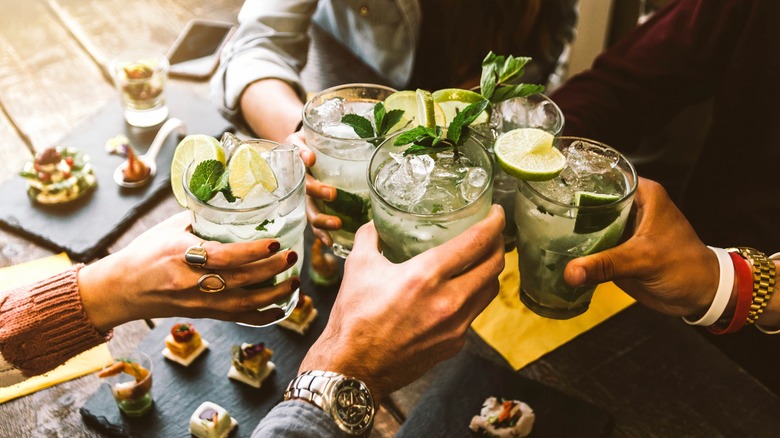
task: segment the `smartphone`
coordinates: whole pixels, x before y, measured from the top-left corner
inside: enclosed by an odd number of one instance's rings
[[[170,75],[189,78],[206,79],[213,74],[218,64],[221,50],[232,34],[235,27],[233,23],[208,20],[197,19],[189,21],[167,54],[170,64]]]

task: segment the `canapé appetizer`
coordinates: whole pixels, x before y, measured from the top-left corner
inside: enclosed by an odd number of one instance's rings
[[[495,397],[489,397],[484,401],[481,411],[479,415],[473,417],[470,424],[470,429],[481,434],[492,437],[525,437],[530,434],[535,418],[534,412],[526,403],[515,400],[504,400],[500,401]]]
[[[226,410],[220,406],[212,402],[206,401],[201,404],[194,412],[189,420],[189,430],[191,434],[199,438],[226,438],[230,433],[238,424],[236,420],[230,416]]]
[[[98,183],[88,156],[74,148],[66,147],[51,147],[37,154],[32,162],[27,162],[20,175],[28,181],[28,194],[31,199],[41,204],[61,204],[76,200],[90,192]]]
[[[300,292],[298,301],[296,306],[288,317],[278,323],[279,326],[296,332],[302,335],[307,331],[311,324],[318,314],[317,309],[313,306],[313,302],[311,297]]]
[[[231,367],[227,374],[229,378],[236,380],[256,388],[260,388],[263,380],[275,369],[275,365],[270,360],[273,354],[272,350],[266,347],[264,343],[253,344],[243,343],[241,346],[234,345],[231,350]]]
[[[184,366],[188,366],[201,354],[207,349],[209,345],[208,341],[202,339],[199,333],[191,323],[177,323],[171,329],[171,333],[166,337],[165,342],[166,347],[162,351],[163,356]]]

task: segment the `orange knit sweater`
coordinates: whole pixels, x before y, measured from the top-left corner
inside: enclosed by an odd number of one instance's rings
[[[91,324],[84,311],[78,288],[77,273],[85,265],[79,264],[63,272],[31,285],[0,292],[0,386],[6,386],[50,370],[76,355],[110,339],[113,332],[101,333]]]

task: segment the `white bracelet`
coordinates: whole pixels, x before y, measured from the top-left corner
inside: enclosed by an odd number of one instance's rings
[[[709,326],[715,323],[721,317],[727,306],[730,299],[734,284],[734,267],[731,259],[726,250],[721,248],[707,247],[714,252],[717,257],[719,264],[719,282],[717,290],[711,306],[701,318],[693,322],[687,318],[683,317],[683,320],[688,324],[692,325]]]
[[[774,335],[775,334],[780,334],[780,329],[770,331],[763,328],[759,325],[758,324],[754,324],[757,329],[762,332],[766,334]],[[769,257],[770,260],[780,260],[780,252],[778,252]]]

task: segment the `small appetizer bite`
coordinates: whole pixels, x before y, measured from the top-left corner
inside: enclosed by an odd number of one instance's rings
[[[489,397],[483,404],[480,414],[473,417],[469,426],[472,431],[478,432],[491,437],[525,437],[530,434],[535,418],[534,412],[526,403],[515,400],[504,400],[500,402],[494,397]]]
[[[97,373],[98,377],[108,380],[115,400],[120,410],[124,413],[131,416],[138,416],[147,412],[152,407],[152,397],[151,393],[152,379],[150,368],[145,367],[138,361],[128,358],[121,358]],[[122,374],[129,376],[130,380],[122,376]],[[147,366],[151,366],[150,362]]]
[[[304,334],[318,314],[317,309],[313,307],[313,302],[311,297],[301,292],[299,294],[299,299],[295,307],[288,317],[278,323],[279,326],[296,332],[302,335]]]
[[[20,175],[26,179],[28,184],[28,195],[32,200],[41,204],[61,204],[76,200],[90,192],[98,183],[88,156],[74,148],[52,147],[42,151],[35,156],[34,160],[26,164]]]
[[[262,343],[254,344],[244,343],[240,346],[234,345],[231,350],[232,358],[232,364],[227,376],[232,379],[236,380],[256,388],[260,388],[263,380],[275,369],[275,365],[270,360],[273,354],[272,350],[268,348]]]
[[[191,323],[177,323],[171,329],[171,333],[166,337],[165,342],[166,347],[162,351],[162,355],[168,359],[178,363],[184,366],[188,366],[210,345],[207,341],[201,338],[200,334]]]
[[[230,433],[238,424],[236,420],[230,416],[224,408],[212,402],[206,401],[201,404],[194,412],[189,420],[189,430],[191,434],[199,438],[226,438]]]
[[[127,147],[127,158],[128,160],[127,165],[123,170],[123,178],[125,182],[139,182],[145,180],[151,173],[149,166],[140,159],[138,159],[132,147]]]

